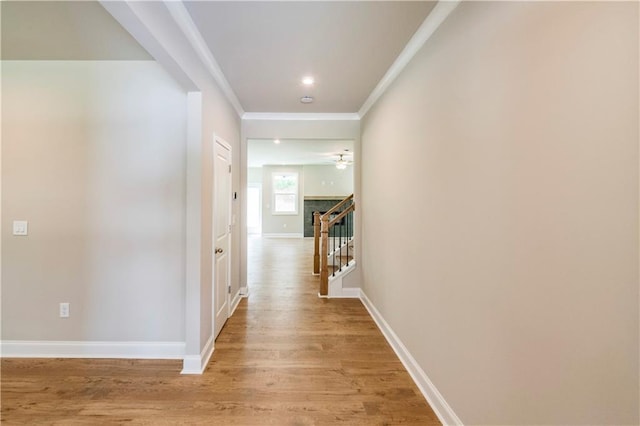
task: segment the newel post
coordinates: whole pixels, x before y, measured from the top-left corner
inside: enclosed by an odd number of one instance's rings
[[[320,226],[321,228],[320,219],[320,213],[315,211],[313,215],[314,219],[313,223],[314,235],[314,247],[313,270],[313,274],[318,275],[320,272]]]
[[[325,214],[325,215],[321,217],[321,235],[320,278],[320,296],[328,296],[328,248],[329,226],[329,215]]]

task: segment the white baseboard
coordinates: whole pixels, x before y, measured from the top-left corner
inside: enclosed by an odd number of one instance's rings
[[[263,236],[261,237],[268,238],[304,238],[304,237],[303,233],[265,233],[261,235]]]
[[[231,302],[230,318],[235,312],[235,311],[239,304],[242,298],[247,296],[243,296],[242,291],[242,289],[239,289],[235,296],[233,298]]]
[[[360,298],[361,296],[361,289],[359,288],[342,288],[342,298]]]
[[[363,291],[360,291],[360,299],[387,340],[432,408],[441,422],[445,425],[461,425],[463,424],[428,377],[424,371],[388,324]]]
[[[25,358],[114,358],[137,359],[183,359],[185,351],[185,342],[115,342],[93,341],[26,341],[4,340],[1,344],[1,356],[8,358],[12,357]]]
[[[248,287],[245,285],[244,287],[240,287],[240,288],[239,292],[241,297],[248,297],[249,291],[248,292]]]
[[[203,373],[214,351],[214,339],[212,335],[207,342],[199,355],[192,355],[184,356],[183,363],[183,369],[180,374],[194,374],[198,375]]]

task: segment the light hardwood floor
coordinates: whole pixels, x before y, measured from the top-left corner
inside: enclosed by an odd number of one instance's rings
[[[1,384],[2,422],[6,424],[123,424],[300,425],[382,425],[405,424],[421,425],[440,424],[359,300],[318,299],[318,278],[312,276],[312,241],[305,239],[286,239],[249,238],[249,270],[250,296],[243,300],[225,326],[216,342],[214,354],[203,376],[180,376],[181,361],[66,359],[2,359]]]

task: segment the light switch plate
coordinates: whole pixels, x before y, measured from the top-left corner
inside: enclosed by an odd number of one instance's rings
[[[68,318],[70,315],[70,304],[67,302],[63,302],[59,304],[59,314],[60,318]]]
[[[26,221],[13,221],[13,235],[18,236],[24,236],[28,235],[28,222]]]

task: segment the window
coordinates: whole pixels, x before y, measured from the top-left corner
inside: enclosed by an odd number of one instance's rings
[[[289,214],[293,215],[298,214],[298,173],[273,173],[273,192],[274,196],[273,205],[273,214]]]

